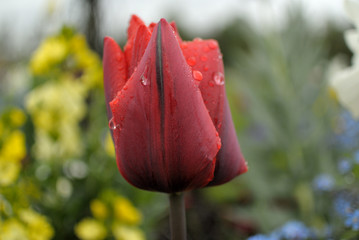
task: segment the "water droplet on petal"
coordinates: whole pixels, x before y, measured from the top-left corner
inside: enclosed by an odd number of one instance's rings
[[[126,85],[122,88],[125,90],[129,89],[128,88],[128,86]]]
[[[202,39],[197,37],[197,38],[194,39],[194,42],[198,42],[202,41]]]
[[[215,72],[213,75],[213,79],[216,85],[220,85],[218,86],[224,85],[224,76],[222,72]]]
[[[209,86],[213,87],[215,85],[213,80],[211,80],[208,82]]]
[[[210,41],[209,41],[208,45],[210,49],[214,49],[218,48],[218,43],[216,41],[212,40]]]
[[[181,45],[181,48],[184,49],[188,48],[188,44],[185,42],[184,41]]]
[[[146,86],[150,84],[150,81],[148,77],[148,66],[146,66],[143,73],[140,78],[141,84],[144,86]]]
[[[205,62],[206,61],[208,60],[208,57],[204,55],[200,57],[201,61]]]
[[[109,122],[109,127],[111,130],[115,130],[116,128],[116,126],[114,122],[113,117],[112,117]]]
[[[209,52],[210,50],[211,49],[207,46],[206,45],[203,49],[205,52]]]
[[[203,78],[203,76],[201,72],[196,70],[194,70],[193,73],[193,78],[198,81],[201,81]]]
[[[221,142],[218,142],[217,145],[217,146],[218,151],[221,147]]]
[[[205,67],[204,65],[204,71],[208,71],[209,69],[210,68],[206,65]]]
[[[219,133],[217,131],[216,134],[217,138],[219,135]]]
[[[189,57],[187,60],[188,65],[193,66],[196,64],[196,59],[193,57]]]

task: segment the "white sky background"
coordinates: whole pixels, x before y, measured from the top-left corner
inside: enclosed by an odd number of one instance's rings
[[[103,19],[104,26],[101,30],[102,34],[124,39],[130,15],[135,13],[147,23],[156,22],[161,18],[175,17],[178,24],[197,36],[210,36],[211,32],[221,28],[226,23],[235,17],[242,17],[247,20],[260,30],[264,30],[270,27],[277,27],[284,23],[287,7],[297,3],[303,6],[306,16],[316,27],[320,27],[322,23],[329,19],[339,23],[344,23],[348,21],[344,13],[343,0],[176,0],[100,0],[102,8],[104,12]],[[55,33],[65,23],[72,25],[81,22],[80,6],[80,0],[0,0],[0,37],[4,39],[2,28],[11,29],[5,39],[20,48],[28,43],[29,39],[35,39],[39,34],[43,37],[47,34]],[[49,15],[49,6],[56,6],[53,14]]]

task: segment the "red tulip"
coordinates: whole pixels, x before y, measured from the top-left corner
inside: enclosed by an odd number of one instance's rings
[[[222,184],[247,171],[247,166],[240,150],[225,93],[222,56],[216,41],[196,39],[190,43],[182,41],[177,31],[175,23],[170,24],[162,18],[158,24],[151,23],[148,27],[136,16],[132,16],[128,32],[128,40],[123,52],[112,38],[105,37],[103,61],[105,94],[109,119],[115,145],[118,166],[121,173],[128,182],[141,189],[172,193],[212,185]]]

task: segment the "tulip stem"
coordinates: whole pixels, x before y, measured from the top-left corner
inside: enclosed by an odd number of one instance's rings
[[[171,240],[185,240],[187,239],[186,234],[186,217],[184,199],[184,194],[182,193],[172,193],[169,195],[170,203],[170,222],[171,236]]]

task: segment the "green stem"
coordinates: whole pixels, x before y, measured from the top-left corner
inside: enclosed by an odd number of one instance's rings
[[[171,240],[185,240],[187,239],[186,234],[186,222],[184,198],[184,194],[182,193],[172,193],[169,195],[170,203],[170,222],[171,236]]]

